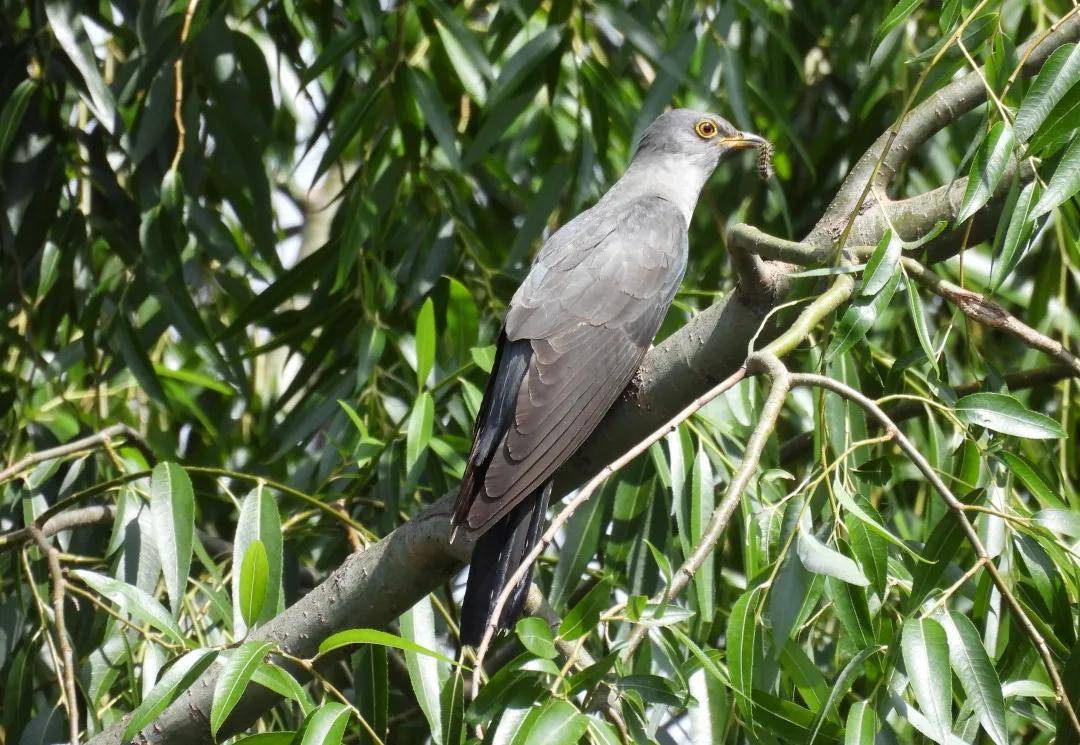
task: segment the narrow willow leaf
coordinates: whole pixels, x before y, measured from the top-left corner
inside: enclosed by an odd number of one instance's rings
[[[301,739],[299,745],[340,745],[347,725],[351,715],[350,709],[341,703],[329,702],[322,705],[308,716],[303,725]]]
[[[805,568],[813,573],[834,577],[842,581],[859,586],[865,586],[869,584],[869,580],[858,566],[852,559],[822,543],[807,530],[801,528],[797,540],[797,553]]]
[[[555,567],[548,599],[552,606],[561,612],[566,601],[566,597],[577,585],[580,577],[596,553],[600,543],[606,513],[605,506],[609,500],[603,491],[586,502],[571,518],[566,527],[566,538],[561,549],[558,562]]]
[[[813,745],[823,725],[840,699],[847,694],[855,677],[861,670],[866,659],[876,652],[877,648],[865,648],[858,653],[846,664],[837,677],[823,706],[819,711],[812,727],[808,745]]]
[[[903,658],[910,685],[921,710],[926,716],[933,730],[935,742],[945,743],[952,731],[951,692],[952,674],[949,662],[949,647],[945,631],[939,623],[931,619],[912,618],[904,622],[901,644]]]
[[[755,715],[759,723],[767,733],[777,736],[782,742],[803,743],[809,740],[814,720],[815,714],[799,704],[772,695],[760,690],[754,690]],[[816,743],[839,743],[841,734],[838,727],[831,723],[824,723],[816,736]]]
[[[881,41],[890,31],[901,23],[921,4],[921,0],[898,0],[889,13],[879,26],[875,33],[873,45],[876,47]]]
[[[233,745],[291,745],[296,737],[296,731],[286,730],[285,731],[267,732],[246,736],[233,741]]]
[[[1012,128],[1005,122],[998,122],[991,129],[985,140],[976,153],[970,168],[966,190],[956,220],[956,224],[962,224],[989,201],[1005,173],[1013,153],[1015,142]]]
[[[104,597],[123,606],[131,616],[155,628],[180,645],[185,643],[184,636],[173,617],[151,596],[139,588],[116,579],[87,570],[72,570],[72,574],[77,577]]]
[[[906,297],[910,316],[915,328],[918,341],[933,371],[938,372],[937,356],[934,349],[924,307],[917,285],[906,272],[904,278],[906,286]]]
[[[719,680],[708,674],[704,667],[698,667],[688,678],[689,692],[692,698],[688,711],[691,733],[691,742],[695,745],[710,745],[723,742],[725,732],[730,715],[730,699],[725,686]]]
[[[847,352],[865,337],[879,315],[890,303],[899,281],[899,273],[892,275],[878,293],[872,297],[862,296],[853,301],[839,321],[832,341],[826,354],[830,358],[835,358]]]
[[[90,96],[86,103],[104,128],[111,134],[116,131],[117,122],[116,102],[111,90],[102,77],[91,41],[82,20],[82,13],[76,11],[76,4],[62,0],[51,0],[43,4],[49,28],[66,55],[82,77]]]
[[[488,108],[492,107],[498,102],[515,92],[519,84],[525,76],[535,70],[536,66],[561,43],[563,28],[550,26],[532,38],[515,53],[503,66],[496,81],[489,91]]]
[[[896,273],[903,250],[903,242],[895,236],[892,230],[887,230],[870,257],[863,272],[863,280],[858,294],[865,296],[874,296],[886,286]]]
[[[247,495],[242,502],[233,543],[233,570],[231,582],[233,613],[233,632],[235,637],[243,637],[255,622],[264,623],[283,609],[282,574],[283,553],[281,520],[276,501],[270,492],[260,484]],[[262,610],[251,623],[246,620],[241,608],[241,581],[242,571],[237,571],[237,566],[242,569],[248,547],[256,540],[262,544],[267,564],[265,595]]]
[[[825,581],[826,593],[833,603],[834,611],[845,632],[856,649],[865,649],[876,644],[875,635],[870,615],[866,591],[861,587],[828,577]]]
[[[426,125],[430,128],[452,167],[460,171],[461,165],[455,129],[440,98],[432,80],[422,71],[410,67],[407,72],[410,86],[424,116]]]
[[[1045,190],[1031,212],[1031,220],[1051,211],[1080,191],[1080,136],[1074,136],[1073,140],[1059,162]]]
[[[193,684],[198,677],[213,661],[218,653],[215,649],[198,649],[186,653],[169,667],[149,694],[131,714],[120,739],[124,742],[129,742],[158,716],[164,709]]]
[[[462,671],[459,667],[447,678],[440,696],[443,726],[440,745],[463,745],[465,740],[464,703],[464,691],[465,683]]]
[[[999,456],[1013,476],[1020,479],[1023,484],[1039,502],[1044,508],[1065,508],[1065,503],[1061,495],[1048,485],[1036,467],[1022,455],[1002,451]]]
[[[430,392],[424,391],[419,395],[409,416],[406,432],[406,472],[413,476],[413,470],[429,446],[432,435],[434,420],[434,402]]]
[[[1018,140],[1022,142],[1027,141],[1038,129],[1052,109],[1076,83],[1080,81],[1080,45],[1069,43],[1058,47],[1047,59],[1039,73],[1027,91],[1015,118],[1014,127]]]
[[[424,301],[417,318],[415,335],[416,353],[416,367],[418,388],[422,389],[425,385],[434,363],[435,358],[436,336],[433,302],[430,297]]]
[[[537,617],[526,617],[519,620],[515,627],[515,632],[524,647],[538,657],[553,659],[557,654],[552,633],[546,621]]]
[[[271,662],[265,662],[257,668],[251,678],[252,682],[274,691],[284,698],[293,700],[299,704],[302,712],[305,716],[314,708],[314,704],[310,696],[291,673]]]
[[[588,719],[572,704],[566,701],[552,698],[548,700],[539,707],[531,711],[512,740],[510,745],[576,745],[588,729]]]
[[[1027,244],[1034,230],[1034,226],[1031,212],[1033,206],[1041,194],[1041,185],[1033,180],[1025,186],[1019,195],[1010,216],[1000,254],[996,258],[992,274],[991,287],[995,292],[1011,274],[1016,265],[1024,255],[1023,249]]]
[[[404,651],[410,683],[417,701],[432,733],[441,733],[443,729],[441,698],[442,680],[443,676],[440,668],[441,656],[431,652],[437,642],[431,598],[425,597],[400,617],[401,638],[410,644]]]
[[[28,106],[38,88],[38,82],[32,78],[21,81],[12,92],[0,112],[0,164],[2,164],[8,149],[14,140]]]
[[[478,103],[482,105],[486,102],[486,79],[491,77],[490,65],[478,42],[460,21],[452,25],[444,22],[447,16],[454,16],[447,8],[440,15],[440,19],[435,22],[436,28],[445,51],[453,67],[464,90]]]
[[[867,701],[859,701],[852,705],[849,709],[845,727],[845,734],[844,745],[874,745],[877,726],[876,715],[874,710]]]
[[[1005,710],[1001,682],[983,643],[979,632],[968,618],[954,611],[950,611],[940,618],[947,634],[951,664],[967,695],[968,704],[973,706],[986,733],[998,745],[1007,745],[1010,739],[1005,720]]]
[[[789,640],[781,650],[780,661],[783,670],[789,674],[801,696],[811,710],[821,712],[824,705],[829,696],[829,687],[817,664],[812,661],[801,647],[794,640]]]
[[[732,607],[728,622],[726,635],[728,671],[731,687],[738,697],[738,704],[746,719],[751,732],[754,728],[753,685],[756,637],[759,625],[756,619],[759,604],[761,588],[754,588],[743,592]]]
[[[150,501],[156,545],[163,571],[171,607],[174,617],[179,615],[191,562],[194,527],[194,500],[191,482],[183,468],[172,462],[162,462],[154,468],[151,480],[151,497]]]
[[[265,599],[267,593],[268,565],[265,547],[260,540],[254,540],[248,546],[244,554],[240,572],[240,595],[239,602],[242,617],[249,628],[254,625],[263,609]]]
[[[269,641],[252,641],[243,644],[230,652],[225,664],[216,682],[212,700],[210,723],[211,732],[215,735],[241,698],[250,680],[269,652],[276,645]]]
[[[1029,410],[1018,400],[1011,395],[999,393],[976,393],[967,395],[956,402],[954,409],[959,419],[969,424],[981,426],[1000,433],[1031,439],[1063,439],[1065,434],[1057,421],[1045,415]]]
[[[712,465],[703,447],[699,445],[692,471],[690,510],[690,527],[693,545],[700,545],[712,514],[715,502],[714,494]],[[712,621],[715,613],[715,555],[711,551],[694,575],[695,593],[702,621],[707,623]]]
[[[451,665],[457,665],[455,661],[430,648],[420,645],[409,639],[380,630],[364,628],[358,628],[339,632],[323,640],[319,647],[318,655],[322,656],[341,647],[358,644],[371,644],[398,649],[403,651],[427,656]]]
[[[610,577],[606,577],[595,586],[568,612],[560,625],[558,632],[559,637],[569,641],[575,640],[593,630],[599,621],[600,613],[608,606],[611,596],[613,582]]]
[[[479,329],[479,313],[472,295],[464,285],[453,278],[448,278],[448,291],[445,334],[450,352],[457,364],[465,364],[469,359],[471,349],[476,345]]]

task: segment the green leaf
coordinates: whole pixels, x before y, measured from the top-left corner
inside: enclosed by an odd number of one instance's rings
[[[1005,720],[1005,710],[1001,682],[977,630],[968,618],[954,611],[950,611],[941,618],[947,635],[951,664],[967,695],[967,703],[972,706],[978,715],[980,723],[990,738],[997,745],[1008,745],[1010,739]]]
[[[690,528],[693,544],[700,545],[712,514],[715,502],[712,465],[702,446],[699,444],[691,475]],[[711,551],[694,575],[694,584],[698,610],[703,623],[712,622],[715,613],[715,556]]]
[[[1049,56],[1025,95],[1014,121],[1014,127],[1018,140],[1025,142],[1035,133],[1053,108],[1080,79],[1080,47],[1076,43],[1062,44]]]
[[[416,366],[418,389],[423,389],[434,364],[435,356],[436,337],[433,302],[429,296],[424,302],[417,317],[415,336],[416,350]]]
[[[906,608],[915,609],[938,584],[950,561],[964,545],[964,534],[959,520],[951,512],[943,515],[935,526],[925,544],[922,554],[924,561],[916,566],[912,574],[912,588]]]
[[[865,296],[872,296],[882,291],[896,273],[903,250],[903,242],[893,234],[892,230],[887,230],[870,257],[863,272],[859,294]]]
[[[185,639],[176,621],[154,598],[139,588],[124,582],[87,570],[71,570],[72,574],[77,577],[105,598],[118,604],[132,617],[155,628],[177,643],[184,644]]]
[[[459,667],[449,676],[444,684],[440,697],[443,727],[441,741],[441,745],[463,745],[465,738],[464,705],[464,691],[465,683],[462,671]]]
[[[609,605],[613,583],[611,577],[605,577],[588,592],[566,615],[559,628],[558,635],[565,640],[572,641],[590,632],[597,625],[601,612]]]
[[[4,162],[8,149],[14,141],[28,106],[38,88],[38,81],[29,78],[20,82],[11,93],[7,101],[0,112],[0,165]]]
[[[282,591],[282,568],[283,554],[281,521],[275,498],[260,484],[247,495],[241,504],[233,546],[232,558],[234,569],[231,582],[231,590],[233,598],[233,632],[236,637],[244,637],[251,625],[268,621],[284,608],[284,597]],[[261,612],[250,622],[242,610],[241,600],[245,594],[242,588],[242,575],[248,547],[257,541],[262,545],[266,562],[265,594]]]
[[[564,700],[552,698],[530,712],[511,741],[511,745],[576,745],[588,729],[588,719],[572,704]]]
[[[427,656],[451,665],[458,665],[455,661],[438,652],[415,643],[405,638],[383,631],[367,628],[358,628],[338,632],[325,639],[319,646],[318,655],[322,656],[339,648],[356,644],[372,644]]]
[[[1080,191],[1080,136],[1074,136],[1071,143],[1059,162],[1045,190],[1034,207],[1031,211],[1031,219],[1035,219],[1051,211]]]
[[[692,697],[688,710],[692,742],[701,745],[716,743],[722,743],[730,715],[731,704],[724,683],[708,673],[704,667],[698,667],[688,678],[689,691]]]
[[[862,296],[852,301],[837,325],[832,341],[826,354],[830,358],[837,358],[852,348],[865,337],[879,315],[890,303],[899,281],[899,273],[890,276],[886,283],[878,293],[872,296]]]
[[[624,691],[634,691],[647,703],[669,706],[679,706],[683,704],[683,700],[676,692],[671,682],[664,678],[657,675],[641,674],[620,677],[617,681],[617,686]]]
[[[958,226],[971,217],[989,201],[1005,173],[1013,154],[1015,141],[1012,128],[1005,122],[998,122],[991,129],[985,140],[976,152],[970,168],[966,190],[955,221]]]
[[[526,617],[519,620],[515,627],[515,631],[523,646],[533,654],[542,658],[553,659],[557,654],[552,633],[546,621],[537,617]]]
[[[877,726],[877,719],[873,707],[866,701],[858,701],[851,706],[848,712],[845,728],[845,736],[844,745],[874,745]]]
[[[752,702],[756,639],[757,632],[759,625],[756,618],[759,604],[761,588],[753,588],[741,594],[732,607],[727,626],[727,650],[728,671],[731,687],[738,696],[738,704],[747,719],[750,731],[754,729],[754,713]]]
[[[877,46],[886,35],[894,28],[904,21],[920,4],[922,0],[898,0],[884,20],[880,24],[875,32],[873,46]]]
[[[906,289],[906,296],[909,312],[916,331],[917,338],[931,367],[936,373],[938,369],[937,358],[933,345],[925,311],[919,291],[918,285],[905,271],[904,278]]]
[[[471,351],[477,341],[479,326],[479,316],[473,296],[464,285],[452,278],[448,278],[448,296],[446,318],[446,337],[451,355],[458,364],[464,364],[469,360]]]
[[[826,595],[831,599],[835,613],[853,646],[857,649],[862,649],[876,645],[875,634],[869,611],[866,591],[861,587],[828,577],[825,582]]]
[[[411,476],[422,455],[426,452],[432,436],[434,420],[434,401],[429,391],[423,391],[418,397],[410,414],[407,425],[406,434],[406,470]]]
[[[276,645],[272,641],[251,641],[243,644],[230,652],[226,662],[216,682],[212,700],[210,720],[210,730],[215,736],[244,693],[250,680],[269,652]]]
[[[432,733],[440,733],[444,730],[442,717],[441,694],[443,674],[439,664],[446,659],[431,653],[437,642],[431,598],[425,597],[400,617],[402,639],[410,641],[410,648],[405,650],[406,666],[414,695]]]
[[[441,2],[432,2],[428,4],[438,17],[435,24],[443,47],[456,73],[463,89],[478,103],[483,104],[486,100],[486,82],[494,77],[490,64],[479,42],[463,23]]]
[[[550,26],[528,41],[503,65],[496,81],[489,91],[488,100],[488,108],[492,108],[503,99],[516,92],[517,87],[524,77],[535,69],[537,65],[561,43],[563,29],[558,26]]]
[[[1027,245],[1034,229],[1034,225],[1031,213],[1034,203],[1038,200],[1042,188],[1038,181],[1033,180],[1022,189],[1011,212],[1000,254],[995,260],[990,287],[996,292],[1004,281],[1009,277],[1024,253],[1021,249]]]
[[[157,718],[160,713],[181,694],[188,689],[217,656],[217,650],[209,649],[197,649],[186,653],[170,666],[150,692],[132,713],[120,738],[122,742],[129,742],[148,725]]]
[[[865,586],[869,584],[869,580],[855,562],[850,558],[818,541],[808,529],[800,528],[797,541],[797,553],[804,567],[809,571],[813,573],[834,577],[842,581],[859,586]]]
[[[150,503],[157,551],[161,563],[173,615],[177,617],[181,608],[191,562],[194,527],[194,500],[191,482],[183,468],[172,462],[162,462],[155,467],[152,474]]]
[[[822,727],[839,700],[847,694],[856,675],[861,671],[863,664],[867,658],[878,651],[876,648],[870,647],[861,650],[845,666],[837,677],[823,706],[818,713],[811,730],[811,735],[807,745],[811,745],[815,741]]]
[[[265,662],[256,669],[250,680],[255,683],[275,692],[284,698],[293,700],[297,702],[305,716],[315,707],[311,698],[291,673],[271,662]]]
[[[444,104],[440,98],[432,80],[422,71],[409,67],[408,76],[410,86],[428,125],[440,146],[446,155],[451,167],[457,170],[462,169],[454,126],[447,114]]]
[[[233,745],[291,745],[296,736],[296,731],[286,730],[285,731],[269,732],[265,732],[246,736],[233,741]]]
[[[910,685],[920,708],[933,728],[935,742],[946,743],[952,731],[951,692],[952,672],[949,662],[949,647],[945,631],[939,623],[931,619],[907,619],[903,626],[901,644],[903,658]]]
[[[1008,452],[1001,452],[999,456],[1013,476],[1020,479],[1023,484],[1040,503],[1044,508],[1062,508],[1066,505],[1059,494],[1047,484],[1035,466],[1023,456]]]
[[[115,100],[111,90],[104,80],[99,69],[93,46],[84,26],[82,12],[77,12],[75,4],[64,0],[51,0],[44,4],[49,27],[57,42],[81,76],[89,95],[86,103],[102,126],[111,134],[115,132],[118,122]]]
[[[344,705],[333,701],[322,705],[307,717],[303,725],[300,745],[340,745],[347,725],[351,716],[351,711]]]
[[[967,395],[957,401],[954,408],[958,418],[965,423],[981,426],[994,431],[1009,435],[1031,439],[1061,439],[1065,437],[1065,433],[1058,422],[1048,416],[1029,410],[1018,400],[1009,394],[995,393],[977,393]]]
[[[605,516],[606,495],[602,492],[590,499],[570,517],[566,530],[566,538],[561,549],[558,562],[555,567],[548,599],[554,609],[561,611],[568,593],[574,589],[586,567],[595,554],[600,543]]]
[[[240,572],[240,596],[239,600],[241,615],[245,623],[249,628],[255,624],[263,608],[266,595],[269,568],[265,548],[261,540],[254,540],[248,546],[244,554]]]

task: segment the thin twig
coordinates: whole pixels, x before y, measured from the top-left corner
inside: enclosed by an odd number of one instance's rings
[[[1023,630],[1035,647],[1042,660],[1055,689],[1058,702],[1065,712],[1076,732],[1080,735],[1080,723],[1045,640],[1026,613],[991,560],[977,532],[968,518],[962,502],[955,496],[918,449],[880,407],[871,399],[846,384],[826,376],[808,373],[792,373],[790,377],[792,387],[819,387],[833,392],[859,406],[876,419],[896,440],[897,444],[939,494],[954,514],[977,556],[984,564],[995,586],[1008,603]]]
[[[476,671],[482,669],[483,661],[495,632],[497,621],[515,588],[524,578],[530,567],[543,552],[575,510],[589,498],[604,481],[677,427],[709,402],[729,390],[746,376],[746,367],[740,367],[734,373],[688,405],[663,425],[606,466],[598,473],[566,504],[505,584],[497,599],[491,614],[491,618],[477,652]],[[480,681],[479,672],[473,675],[471,695],[474,699],[478,693]]]
[[[1074,376],[1080,376],[1080,359],[1061,343],[1037,331],[1021,321],[999,305],[977,293],[962,288],[942,278],[918,262],[905,257],[902,262],[904,269],[917,283],[953,304],[967,317],[982,325],[1003,331],[1030,347],[1051,356],[1069,368]]]
[[[40,530],[31,525],[30,535],[46,557],[51,577],[51,591],[56,637],[62,660],[62,667],[57,672],[61,685],[65,707],[68,713],[69,741],[73,745],[79,741],[79,716],[75,682],[75,668],[73,652],[67,634],[64,616],[64,604],[66,584],[56,549],[52,547]]]
[[[69,442],[59,446],[26,455],[22,458],[6,468],[0,471],[0,483],[6,482],[17,475],[45,461],[64,457],[78,452],[95,448],[104,444],[115,438],[123,436],[132,439],[144,446],[141,436],[126,424],[121,423],[112,425],[92,435]]]
[[[771,378],[772,384],[755,428],[748,441],[742,462],[730,482],[723,498],[713,511],[700,541],[672,577],[671,583],[652,600],[657,603],[665,602],[677,596],[690,584],[694,575],[717,546],[746,488],[757,469],[765,446],[775,427],[790,387],[786,368],[775,355],[765,352],[748,359],[748,374],[764,373]],[[621,656],[624,662],[629,661],[647,634],[646,627],[639,625],[633,631]]]
[[[173,117],[177,130],[177,147],[170,166],[170,171],[176,171],[179,165],[185,148],[186,128],[184,124],[182,111],[184,94],[183,79],[183,68],[184,46],[188,38],[199,0],[189,0],[185,13],[180,35],[178,56],[174,66],[174,79],[175,91]]]

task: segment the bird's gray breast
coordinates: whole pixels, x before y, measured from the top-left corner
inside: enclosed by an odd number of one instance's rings
[[[513,298],[505,321],[508,339],[554,339],[581,325],[615,327],[626,333],[630,342],[647,347],[682,281],[687,259],[687,226],[680,211],[668,201],[653,195],[613,204],[603,202],[581,214],[553,235],[540,251],[528,275]]]

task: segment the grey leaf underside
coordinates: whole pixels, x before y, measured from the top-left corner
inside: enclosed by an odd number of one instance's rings
[[[644,197],[619,205],[600,204],[575,218],[548,240],[510,305],[504,326],[501,352],[529,342],[528,364],[516,393],[513,416],[499,416],[496,405],[482,408],[468,466],[484,472],[465,477],[470,487],[459,496],[459,509],[468,505],[467,522],[471,529],[485,529],[547,480],[578,449],[628,384],[653,338],[681,281],[686,263],[686,225],[682,216],[672,204],[655,197]],[[502,368],[521,362],[521,354],[501,354],[492,381],[522,374]],[[496,386],[489,385],[488,398]]]

